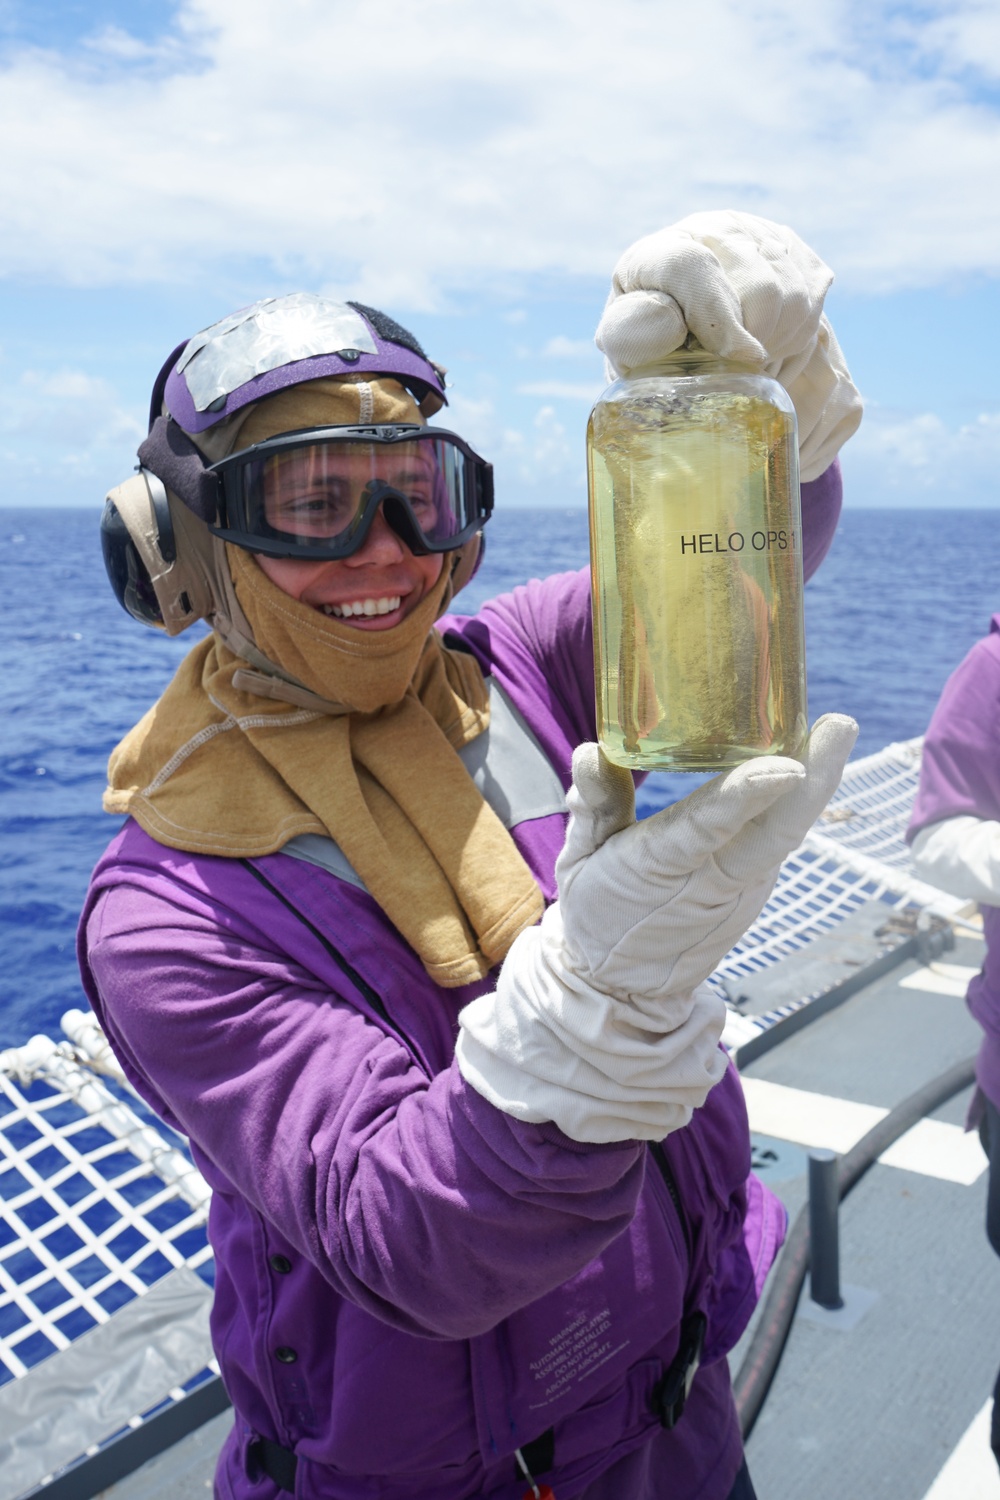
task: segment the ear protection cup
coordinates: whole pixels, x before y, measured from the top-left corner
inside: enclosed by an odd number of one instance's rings
[[[199,523],[150,470],[142,469],[107,494],[101,525],[101,537],[106,569],[114,591],[123,608],[135,618],[175,636],[211,609],[211,597],[192,558],[192,548],[183,546],[183,535]]]
[[[162,614],[148,570],[142,559],[119,509],[109,495],[105,503],[100,525],[101,542],[106,571],[115,596],[126,611],[141,622],[159,628],[163,627]]]

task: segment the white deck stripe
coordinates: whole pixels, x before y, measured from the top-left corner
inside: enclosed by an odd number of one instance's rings
[[[888,1113],[886,1109],[811,1092],[743,1075],[742,1082],[752,1130],[809,1147],[823,1147],[845,1153]]]
[[[964,1131],[958,1126],[931,1119],[923,1119],[879,1157],[880,1163],[969,1186],[976,1182],[989,1165],[977,1133]]]
[[[977,1415],[955,1448],[926,1494],[925,1500],[1000,1500],[1000,1473],[990,1447],[990,1425],[992,1401],[988,1401]]]
[[[868,1131],[889,1113],[887,1109],[803,1090],[743,1075],[742,1082],[752,1131],[809,1147],[823,1147],[843,1153],[851,1149]],[[884,1164],[963,1185],[973,1184],[986,1169],[987,1162],[977,1136],[945,1122],[921,1120],[878,1159]]]
[[[899,987],[919,990],[964,998],[970,981],[979,973],[979,969],[963,965],[951,964],[938,961],[929,966],[920,968],[899,981]]]

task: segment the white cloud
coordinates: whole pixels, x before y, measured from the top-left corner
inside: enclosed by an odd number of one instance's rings
[[[517,387],[517,393],[553,399],[567,399],[594,402],[604,388],[603,382],[574,382],[550,380],[524,384]]]
[[[550,338],[541,350],[542,357],[564,359],[594,359],[600,356],[592,339],[573,339],[561,334]]]
[[[21,377],[21,384],[41,396],[70,401],[104,402],[108,399],[110,388],[101,378],[78,370],[64,369],[47,374],[26,370]]]
[[[873,409],[868,409],[863,425],[841,454],[846,476],[845,492],[849,501],[861,499],[868,504],[979,506],[1000,504],[1000,412],[982,412],[972,421],[950,426],[938,413],[926,412],[899,416]]]
[[[1000,23],[983,0],[941,0],[921,7],[919,21],[886,0],[701,0],[619,0],[612,28],[604,0],[512,0],[502,7],[473,6],[458,0],[384,0],[380,6],[317,0],[183,0],[172,33],[153,46],[112,27],[71,58],[33,49],[11,54],[0,72],[0,127],[9,145],[0,162],[0,272],[86,285],[182,281],[228,286],[264,262],[282,283],[343,286],[401,308],[438,305],[459,286],[515,287],[530,274],[604,276],[629,240],[699,207],[739,206],[794,224],[837,269],[842,285],[876,291],[1000,269],[1000,118],[981,81],[1000,75]]]
[[[483,455],[491,456],[503,439],[503,428],[494,403],[489,397],[473,398],[451,388],[448,392],[448,405],[430,424],[461,433],[466,440]]]
[[[4,471],[3,504],[61,504],[85,502],[98,505],[106,489],[127,475],[135,463],[135,448],[145,431],[138,414],[124,406],[113,387],[104,379],[76,369],[64,368],[49,372],[26,370],[17,381],[0,386],[0,433]]]
[[[911,44],[926,59],[939,56],[950,71],[967,70],[985,80],[1000,78],[1000,13],[993,0],[971,0],[964,5],[941,7],[941,13],[921,30],[911,22]]]
[[[137,39],[121,27],[110,25],[99,32],[85,39],[84,45],[91,53],[115,61],[133,63],[139,61],[146,62],[162,60],[172,57],[174,61],[178,61],[177,46],[156,47]]]
[[[551,406],[544,406],[538,410],[534,419],[531,445],[526,462],[522,467],[522,477],[526,482],[536,483],[554,480],[570,481],[582,467],[578,446],[571,442],[564,427]]]
[[[461,432],[494,465],[497,500],[505,505],[553,503],[585,503],[585,474],[583,448],[579,430],[569,433],[552,406],[544,403],[520,427],[507,423],[491,399],[473,400],[453,393],[447,413],[447,425]]]

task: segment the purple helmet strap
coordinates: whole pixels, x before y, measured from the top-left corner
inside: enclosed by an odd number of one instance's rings
[[[383,376],[393,378],[411,392],[423,416],[432,415],[446,404],[443,370],[429,360],[416,339],[387,315],[356,303],[336,303],[303,292],[265,300],[207,328],[173,354],[154,386],[151,419],[165,407],[186,432],[194,436],[225,421],[238,410],[293,385],[323,378]],[[301,315],[307,304],[317,304],[317,320],[312,338],[302,337]],[[346,345],[321,352],[324,338],[335,344],[342,336]],[[254,344],[253,324],[264,345],[262,350]]]
[[[187,340],[178,345],[170,355],[162,367],[156,379],[151,395],[149,417],[149,427],[151,431],[156,420],[162,415],[165,390],[167,380],[175,365],[187,346]]]
[[[148,469],[176,494],[196,516],[210,524],[216,523],[218,507],[217,478],[207,472],[202,453],[175,421],[160,415],[153,422],[148,436],[138,448],[138,457],[143,467]]]

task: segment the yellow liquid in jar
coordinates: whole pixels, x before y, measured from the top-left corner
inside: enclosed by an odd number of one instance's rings
[[[794,417],[765,399],[724,390],[708,390],[685,401],[651,393],[597,403],[588,428],[588,448],[598,736],[607,758],[629,768],[701,771],[724,769],[761,754],[797,755],[807,734],[797,449]]]

